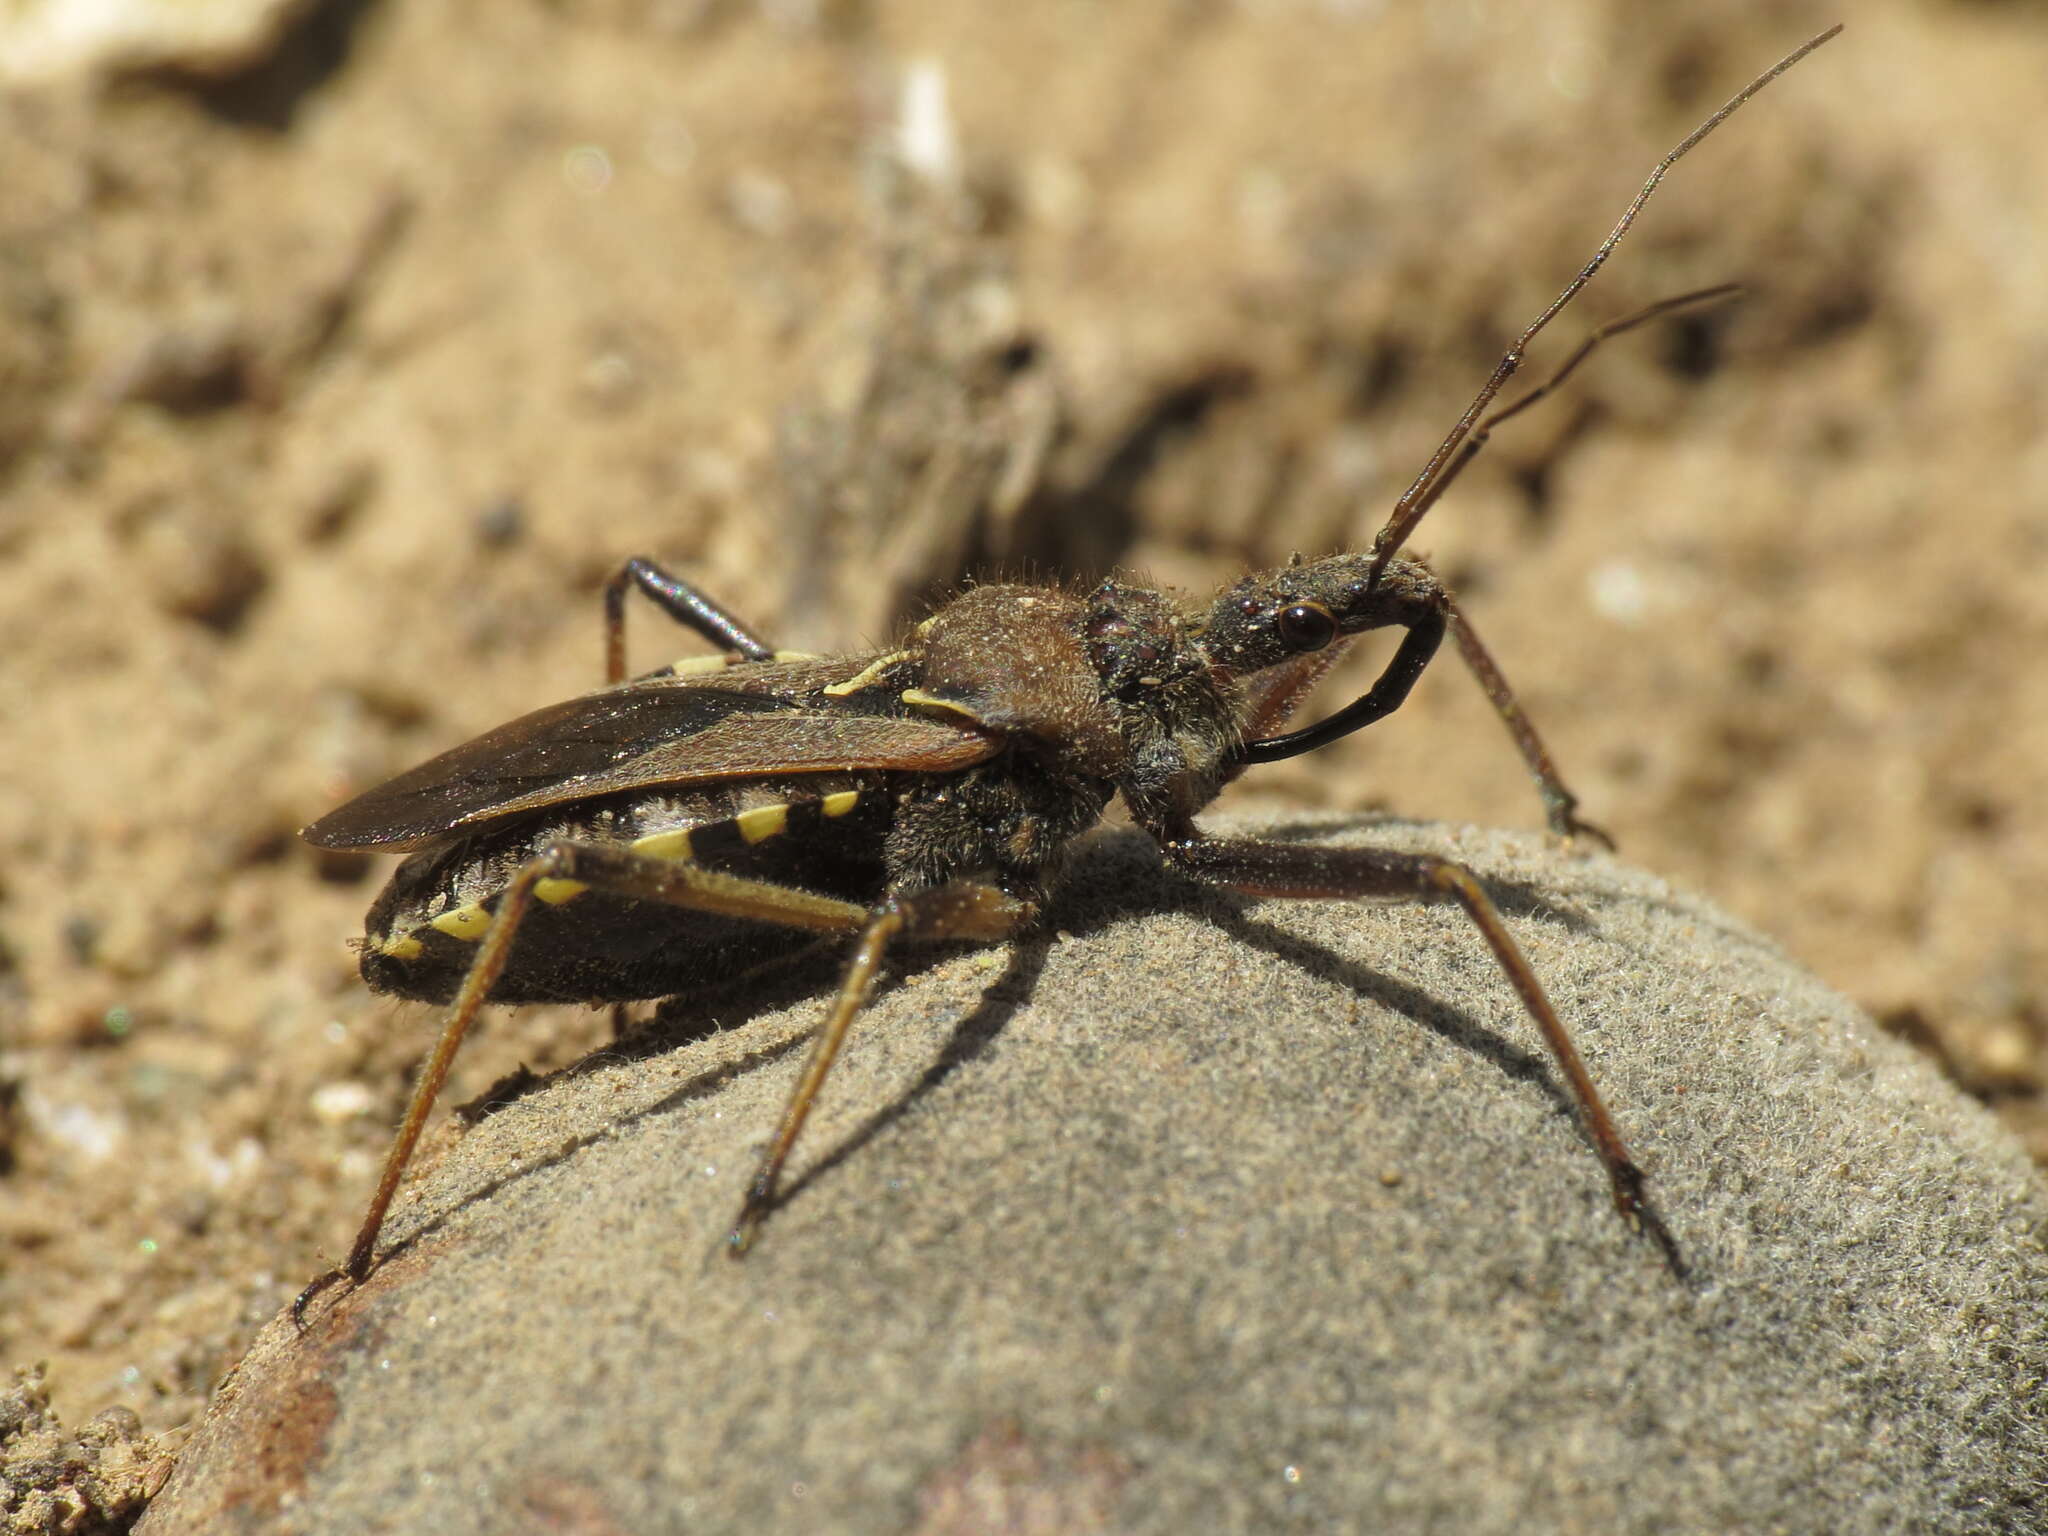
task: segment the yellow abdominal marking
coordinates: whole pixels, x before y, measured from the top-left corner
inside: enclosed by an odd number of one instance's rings
[[[772,653],[772,660],[779,663],[787,663],[811,661],[819,659],[818,653],[790,650],[777,650]]]
[[[735,825],[746,842],[751,845],[780,834],[785,830],[789,809],[788,805],[773,805],[760,807],[740,813],[734,820]]]
[[[489,929],[494,915],[479,902],[472,902],[434,916],[426,926],[463,942],[478,942]],[[785,832],[791,806],[777,803],[744,811],[733,818],[733,824],[747,844],[756,844]],[[629,845],[633,852],[654,859],[683,863],[694,861],[690,828],[678,828],[641,837]],[[546,876],[533,882],[533,896],[547,905],[562,905],[591,889],[585,881]],[[388,936],[374,945],[378,953],[399,961],[419,959],[425,949],[415,930]],[[824,817],[841,817],[854,809],[861,792],[848,789],[823,796],[818,803]]]
[[[480,940],[491,924],[492,914],[478,903],[473,902],[438,915],[429,926],[456,939],[472,942]]]
[[[652,858],[685,863],[693,858],[689,829],[683,828],[644,836],[630,844],[632,851]]]
[[[821,691],[825,696],[844,697],[876,683],[882,674],[897,663],[908,659],[909,653],[905,651],[897,651],[879,657],[854,676],[842,682],[825,686]]]

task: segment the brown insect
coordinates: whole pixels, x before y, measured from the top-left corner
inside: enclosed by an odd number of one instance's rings
[[[358,797],[304,831],[319,847],[409,852],[368,916],[361,970],[373,990],[450,1005],[344,1267],[313,1283],[297,1306],[334,1278],[367,1276],[386,1212],[461,1040],[486,1002],[627,1000],[678,994],[836,936],[852,946],[834,1000],[726,1240],[735,1255],[752,1243],[807,1116],[891,947],[906,940],[1006,940],[1040,913],[1060,854],[1118,795],[1176,869],[1230,890],[1270,898],[1402,897],[1460,904],[1490,948],[1557,1061],[1625,1219],[1648,1227],[1677,1269],[1677,1250],[1646,1204],[1643,1177],[1543,988],[1478,879],[1462,865],[1428,854],[1206,837],[1193,818],[1248,767],[1310,752],[1398,709],[1447,634],[1509,728],[1559,837],[1593,834],[1502,674],[1438,578],[1398,550],[1501,423],[1556,388],[1604,340],[1667,312],[1727,295],[1727,286],[1676,297],[1597,329],[1533,392],[1487,415],[1532,340],[1599,271],[1671,166],[1764,86],[1834,34],[1813,38],[1740,91],[1660,161],[1595,255],[1521,334],[1395,507],[1367,553],[1336,554],[1243,579],[1212,599],[1194,600],[1110,579],[1089,590],[981,585],[941,606],[892,651],[829,657],[780,654],[718,603],[644,559],[627,562],[605,589],[607,687],[515,720]],[[624,681],[623,606],[633,587],[725,653]],[[1357,635],[1389,627],[1403,631],[1396,653],[1364,695],[1306,730],[1282,730],[1309,690]]]

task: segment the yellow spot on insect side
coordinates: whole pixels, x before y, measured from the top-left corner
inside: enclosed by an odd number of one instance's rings
[[[742,812],[735,819],[735,824],[744,840],[751,845],[783,833],[786,825],[789,809],[788,805],[770,805]]]
[[[835,818],[848,813],[854,808],[859,799],[859,792],[850,790],[831,793],[823,797],[820,803],[823,815],[828,818]]]
[[[456,939],[472,942],[480,940],[491,924],[491,914],[477,903],[471,903],[441,914],[432,920],[431,927]]]
[[[723,670],[731,664],[731,658],[725,655],[687,657],[672,663],[669,670],[674,676],[688,676]]]
[[[649,835],[636,840],[631,845],[632,851],[657,859],[685,862],[693,858],[689,829],[684,828]]]
[[[549,877],[534,882],[533,893],[537,899],[550,905],[559,905],[584,893],[588,888],[586,883],[576,880]]]
[[[979,723],[979,718],[967,703],[930,694],[920,689],[912,688],[904,690],[900,696],[903,703],[913,707],[937,710],[956,715]]]
[[[897,651],[879,657],[852,677],[839,683],[825,686],[821,691],[825,696],[844,697],[874,684],[891,667],[908,658],[909,652]]]
[[[419,940],[409,934],[389,936],[377,946],[379,953],[392,959],[408,961],[418,958],[423,952],[423,946]]]
[[[772,653],[772,659],[779,663],[787,663],[811,661],[819,659],[818,653],[790,650],[777,650]]]

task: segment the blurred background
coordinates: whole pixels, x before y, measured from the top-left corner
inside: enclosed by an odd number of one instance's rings
[[[1419,533],[1620,855],[1713,896],[1913,1040],[2048,1158],[2048,688],[2039,659],[2048,643],[2048,180],[2040,165],[2048,9],[1990,0],[1747,0],[1696,8],[1597,0],[1224,0],[986,5],[947,0],[641,0],[78,6],[47,0],[0,20],[0,1159],[0,1364],[49,1360],[48,1390],[67,1424],[120,1405],[150,1434],[188,1421],[256,1327],[345,1248],[434,1013],[367,997],[347,945],[390,862],[315,856],[293,834],[337,800],[477,731],[599,681],[599,583],[629,554],[668,561],[790,648],[863,647],[974,572],[1086,578],[1117,566],[1190,588],[1366,540],[1510,340],[1590,254],[1657,158],[1746,79],[1835,19],[1850,29],[1759,97],[1678,169],[1608,269],[1531,359],[1532,381],[1597,322],[1685,288],[1738,279],[1745,299],[1620,339],[1492,446]],[[1540,806],[1480,692],[1447,656],[1395,718],[1337,748],[1256,773],[1236,799],[1540,827]],[[604,1010],[493,1012],[444,1101],[476,1100],[518,1068],[559,1069],[614,1038]],[[643,609],[630,616],[635,668],[659,666],[697,644]]]

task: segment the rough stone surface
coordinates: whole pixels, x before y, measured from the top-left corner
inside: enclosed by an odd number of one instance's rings
[[[465,1132],[398,1205],[382,1265],[361,1290],[317,1303],[303,1338],[274,1323],[235,1374],[142,1531],[901,1531],[906,1530],[2010,1531],[2040,1528],[2048,1436],[2038,1404],[2048,1365],[2048,1194],[2006,1131],[1838,997],[1710,906],[1605,858],[1562,855],[1508,834],[1324,822],[1286,832],[1450,850],[1481,870],[1589,1059],[1691,1268],[1683,1284],[1614,1216],[1603,1176],[1511,991],[1458,911],[1396,905],[1232,902],[1161,874],[1142,838],[1113,832],[1086,847],[1044,942],[916,963],[861,1024],[798,1156],[794,1188],[743,1265],[713,1252],[821,1007],[811,996],[680,1049],[617,1054],[543,1082]]]

